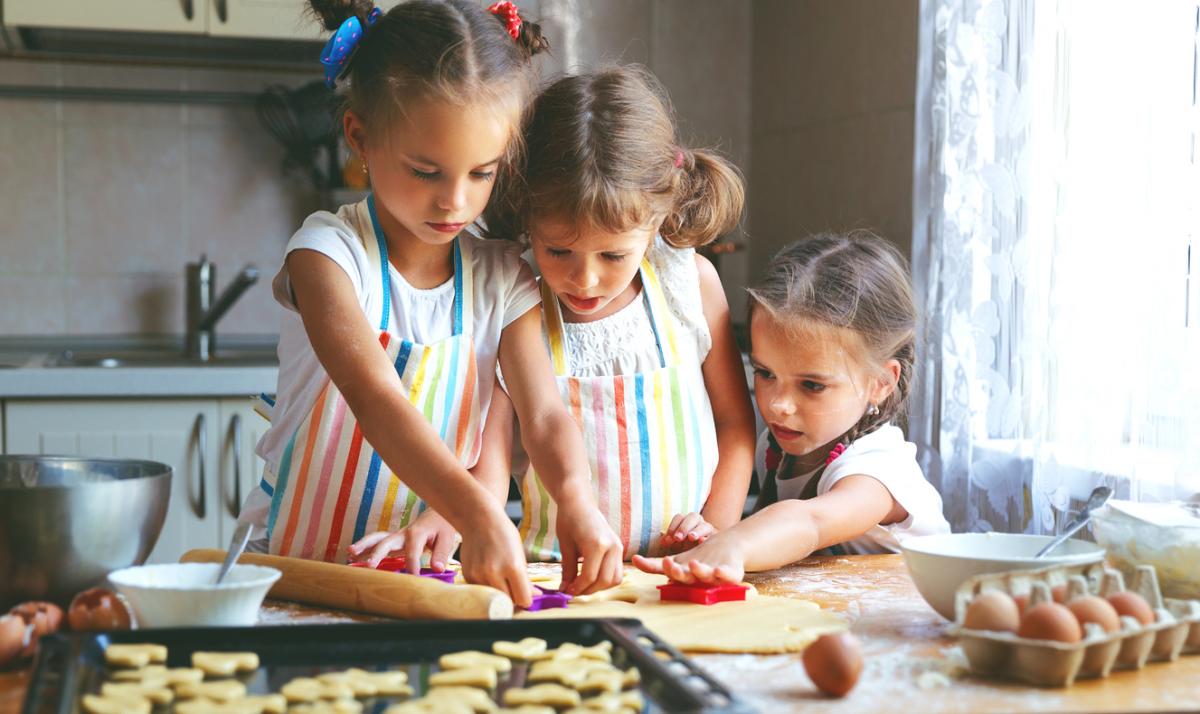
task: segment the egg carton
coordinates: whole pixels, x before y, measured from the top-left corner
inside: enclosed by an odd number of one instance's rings
[[[1078,679],[1107,677],[1113,670],[1140,669],[1148,662],[1170,662],[1185,654],[1200,654],[1200,601],[1163,599],[1153,566],[1138,566],[1129,589],[1144,597],[1155,613],[1155,622],[1145,626],[1133,617],[1121,616],[1119,630],[1110,634],[1096,623],[1084,624],[1084,638],[1076,644],[1019,637],[1016,633],[969,629],[964,626],[966,612],[973,598],[987,591],[1000,591],[1015,596],[1027,596],[1027,608],[1051,599],[1055,588],[1065,588],[1065,601],[1086,593],[1105,597],[1126,589],[1122,573],[1101,563],[1085,565],[1057,566],[1042,569],[979,575],[966,580],[956,591],[956,619],[951,631],[958,637],[973,672],[984,676],[1014,679],[1041,686],[1066,687]]]

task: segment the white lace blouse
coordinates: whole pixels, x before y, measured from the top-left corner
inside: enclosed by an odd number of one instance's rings
[[[574,376],[586,377],[637,373],[654,370],[661,366],[654,334],[644,300],[640,295],[615,314],[595,321],[583,323],[565,323],[565,334],[571,357],[571,371]],[[712,340],[703,311],[694,249],[676,249],[657,236],[646,255],[658,274],[669,309],[677,323],[680,355],[684,364],[701,365],[711,348]]]

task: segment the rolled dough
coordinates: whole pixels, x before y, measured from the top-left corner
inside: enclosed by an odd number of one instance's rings
[[[627,566],[624,581],[619,587],[591,595],[575,598],[567,608],[518,613],[515,617],[532,619],[586,617],[610,617],[639,619],[648,628],[678,649],[687,652],[774,654],[801,651],[822,634],[847,630],[847,624],[839,617],[822,609],[815,603],[804,600],[756,595],[752,588],[746,601],[723,602],[707,606],[684,602],[660,601],[657,586],[669,582],[665,576],[645,573]],[[560,578],[547,579],[547,564],[530,565],[531,576],[538,577],[543,587],[556,587]]]

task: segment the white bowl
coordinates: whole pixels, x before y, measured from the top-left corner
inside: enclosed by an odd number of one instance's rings
[[[906,539],[901,542],[901,548],[911,577],[922,597],[940,614],[950,621],[955,618],[955,592],[964,581],[975,575],[1062,565],[1086,564],[1103,560],[1105,549],[1093,543],[1070,539],[1043,558],[1035,559],[1034,555],[1051,540],[1054,536],[996,533],[962,533],[923,536]]]
[[[117,590],[129,600],[140,628],[190,626],[234,626],[255,624],[259,608],[267,593],[282,574],[278,569],[255,565],[235,564],[227,574],[220,585],[213,585],[221,565],[216,563],[182,563],[139,566],[114,571],[107,576]]]

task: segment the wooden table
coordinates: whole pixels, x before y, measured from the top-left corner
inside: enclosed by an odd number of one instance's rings
[[[865,670],[856,688],[845,699],[827,699],[815,691],[804,672],[799,655],[698,655],[693,658],[747,701],[765,713],[786,711],[906,713],[911,712],[1164,712],[1200,710],[1200,656],[1184,657],[1172,664],[1152,664],[1139,671],[1118,672],[1105,679],[1080,681],[1068,689],[1041,689],[1018,684],[972,678],[964,669],[966,662],[952,638],[946,635],[948,624],[922,600],[909,579],[900,555],[812,558],[792,566],[747,578],[764,594],[811,599],[847,617],[864,648]],[[290,603],[267,601],[259,619],[265,624],[302,624],[373,620],[370,616],[316,609]],[[19,711],[27,680],[27,672],[0,672],[0,713]]]

